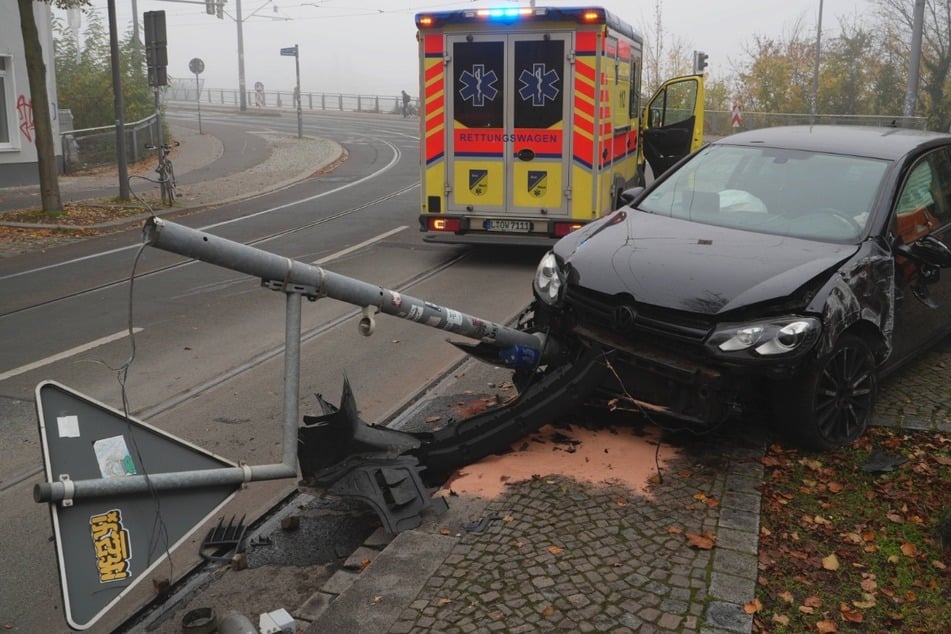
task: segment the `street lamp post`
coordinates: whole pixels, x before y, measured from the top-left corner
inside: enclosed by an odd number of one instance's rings
[[[819,9],[817,25],[817,32],[814,69],[811,111],[811,116],[810,123],[815,124],[817,114],[818,92],[818,86],[821,48],[821,36],[823,5],[823,0],[819,1]]]
[[[241,5],[241,0],[236,0],[235,4],[236,12],[237,35],[238,55],[239,89],[239,97],[240,111],[244,111],[247,109],[246,96],[245,68],[244,63],[243,25]]]

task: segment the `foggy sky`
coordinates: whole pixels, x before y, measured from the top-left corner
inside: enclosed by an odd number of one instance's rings
[[[246,84],[250,91],[256,82],[262,82],[267,90],[292,90],[295,84],[294,57],[280,57],[280,48],[300,45],[301,91],[370,95],[397,95],[404,89],[414,96],[419,92],[415,16],[419,12],[495,6],[514,6],[513,0],[415,0],[314,0],[307,2],[280,0],[241,0]],[[682,43],[688,50],[699,49],[709,54],[708,76],[726,76],[743,57],[743,48],[757,35],[779,38],[789,34],[799,20],[805,36],[814,37],[820,2],[816,0],[659,0],[667,41]],[[238,88],[238,60],[236,0],[227,0],[223,21],[205,13],[204,1],[137,0],[140,30],[144,11],[166,11],[169,76],[195,80],[187,65],[192,58],[202,58],[206,69],[201,76],[206,88]],[[655,0],[606,0],[589,4],[606,8],[642,33],[653,31]],[[875,10],[872,0],[823,0],[822,40],[839,34],[839,17],[852,17]],[[132,0],[116,0],[119,31],[124,34],[132,29]],[[587,6],[584,1],[538,0],[537,6]],[[92,5],[107,25],[106,0],[93,0]]]

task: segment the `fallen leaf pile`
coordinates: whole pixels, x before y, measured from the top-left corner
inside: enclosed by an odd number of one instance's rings
[[[937,624],[951,624],[951,499],[951,437],[941,433],[875,428],[851,448],[823,454],[808,454],[773,445],[762,460],[767,472],[763,486],[757,598],[743,609],[753,616],[755,633],[900,631],[918,633],[947,631]],[[886,472],[867,468],[884,455],[895,458]]]

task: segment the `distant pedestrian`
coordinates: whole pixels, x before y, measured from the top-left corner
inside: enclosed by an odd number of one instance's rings
[[[405,119],[409,114],[410,104],[411,98],[409,94],[404,90],[400,92],[402,92],[402,104],[403,102],[402,110],[402,114]]]

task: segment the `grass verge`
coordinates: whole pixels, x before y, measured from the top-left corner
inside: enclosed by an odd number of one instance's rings
[[[745,607],[754,615],[754,631],[782,634],[788,632],[951,632],[951,435],[876,427],[852,447],[828,454],[808,454],[773,444],[762,459],[767,470],[763,486],[757,598]]]

